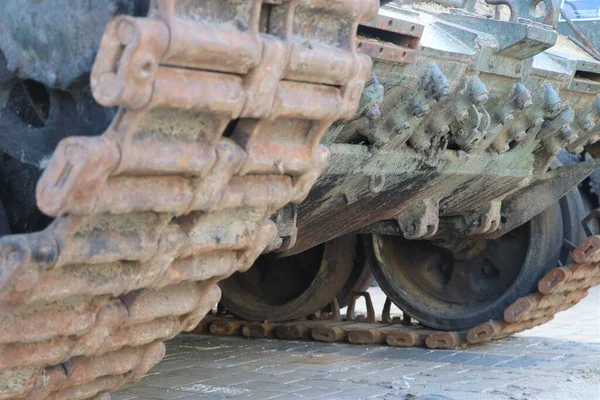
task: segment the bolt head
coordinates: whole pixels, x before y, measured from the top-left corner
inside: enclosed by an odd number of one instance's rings
[[[404,122],[403,124],[395,126],[394,129],[394,133],[398,134],[402,134],[402,133],[410,128],[410,124],[408,122]]]
[[[117,37],[120,42],[124,47],[130,44],[135,40],[136,34],[135,26],[131,22],[127,20],[121,20],[117,27]]]
[[[518,142],[522,141],[526,136],[526,131],[522,130],[521,130],[517,132],[513,135],[513,140],[517,141]]]
[[[544,122],[544,118],[542,117],[536,118],[533,122],[534,127],[538,127],[542,125]]]
[[[417,145],[416,148],[417,151],[424,151],[430,148],[431,146],[431,145],[430,141],[426,140],[424,140]]]
[[[589,118],[584,121],[582,121],[582,129],[585,131],[589,131],[595,127],[595,122],[590,118]]]
[[[352,193],[344,193],[344,199],[346,204],[349,205],[353,204],[354,203],[358,200],[356,194]]]
[[[122,89],[116,74],[112,72],[107,72],[102,74],[98,82],[98,90],[101,95],[106,98],[115,99],[120,93]]]
[[[424,104],[422,105],[416,109],[414,114],[417,118],[421,118],[425,115],[430,112],[430,107],[428,104]]]
[[[434,94],[434,99],[437,101],[439,101],[446,97],[450,95],[450,91],[449,88],[442,88]]]
[[[445,126],[438,127],[438,128],[436,131],[436,135],[439,136],[445,135],[450,132],[450,127],[447,125],[443,125]]]
[[[571,125],[565,125],[560,129],[559,133],[559,137],[564,140],[566,140],[571,136],[573,131],[572,130],[570,126]]]
[[[505,125],[511,122],[515,119],[515,116],[511,113],[509,113],[502,118],[501,123],[503,125]]]
[[[510,146],[508,144],[504,144],[495,149],[498,154],[502,154],[505,153],[510,150]]]
[[[482,93],[478,95],[477,95],[474,100],[475,105],[481,105],[485,103],[489,100],[489,97],[487,93]]]
[[[548,112],[551,114],[555,114],[559,112],[562,108],[562,104],[560,101],[548,106]]]
[[[458,122],[462,122],[466,120],[468,118],[469,114],[467,110],[460,110],[455,116],[455,120]]]
[[[365,116],[370,120],[375,120],[381,117],[381,112],[378,105],[374,104],[369,107],[365,112]]]
[[[522,110],[530,107],[533,105],[533,101],[530,99],[526,99],[520,102],[519,102],[518,106],[520,110]]]

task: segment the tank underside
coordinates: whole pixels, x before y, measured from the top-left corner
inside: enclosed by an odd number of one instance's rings
[[[529,14],[496,19],[489,15],[448,8],[391,4],[381,9],[377,18],[359,27],[358,48],[374,59],[373,71],[354,119],[334,124],[322,139],[331,151],[329,165],[305,201],[277,213],[279,226],[293,227],[278,250],[284,266],[286,258],[309,256],[311,249],[352,232],[362,235],[357,249],[367,254],[367,270],[371,268],[381,287],[400,309],[425,325],[446,330],[467,329],[499,316],[514,300],[531,292],[539,279],[552,267],[570,262],[562,242],[579,243],[584,237],[580,222],[588,212],[575,188],[597,167],[595,161],[580,162],[586,147],[598,140],[600,111],[600,63],[567,37],[558,36],[553,29],[558,10],[534,18]],[[307,271],[305,290],[281,303],[266,307],[255,295],[251,300],[240,295],[246,291],[239,285],[234,289],[224,282],[224,297],[234,315],[237,311],[230,298],[256,311],[255,315],[237,313],[254,321],[282,321],[279,312],[310,292],[314,274]],[[321,306],[329,308],[336,295],[332,293],[321,300]],[[282,285],[272,285],[272,291],[286,291]],[[317,255],[312,261],[316,266],[322,261]]]
[[[164,356],[164,341],[199,324],[214,333],[372,343],[452,347],[499,338],[544,323],[585,296],[589,287],[600,283],[600,238],[582,230],[581,220],[591,211],[578,187],[599,165],[585,150],[600,140],[600,60],[577,40],[556,34],[559,11],[555,0],[508,2],[510,13],[479,1],[430,3],[366,0],[326,2],[319,0],[124,0],[33,2],[7,0],[0,3],[0,291],[0,399],[107,399],[111,390],[138,379]],[[403,328],[385,314],[379,323],[372,308],[364,319],[374,325],[364,328],[353,314],[355,302],[374,280],[404,315]],[[219,315],[200,322],[220,300]],[[338,313],[349,305],[346,322]]]

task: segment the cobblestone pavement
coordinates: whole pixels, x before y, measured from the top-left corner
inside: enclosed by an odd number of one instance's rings
[[[581,304],[557,317],[552,323],[504,340],[461,350],[432,350],[416,348],[407,349],[382,346],[359,346],[296,341],[252,340],[241,338],[220,338],[196,335],[182,335],[167,343],[167,357],[139,382],[113,395],[113,400],[174,399],[354,399],[489,400],[503,399],[528,400],[600,399],[600,288],[596,288]],[[375,301],[379,302],[378,289],[373,289]]]

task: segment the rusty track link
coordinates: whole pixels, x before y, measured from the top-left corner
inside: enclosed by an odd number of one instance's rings
[[[269,337],[290,340],[307,339],[328,342],[348,342],[354,344],[383,344],[402,347],[422,346],[435,349],[445,349],[468,346],[499,339],[540,325],[552,320],[555,314],[570,308],[585,298],[590,288],[600,284],[600,236],[591,236],[573,250],[573,265],[554,268],[538,281],[537,292],[518,299],[504,311],[503,320],[485,322],[466,331],[444,331],[432,329],[416,324],[408,318],[401,321],[395,321],[390,318],[390,299],[386,300],[381,321],[376,321],[368,293],[358,293],[353,297],[345,321],[337,315],[331,320],[314,320],[273,323],[260,323],[237,320],[232,316],[209,316],[196,328],[196,332],[223,336],[240,335],[258,338]],[[354,301],[363,295],[367,301],[367,316],[359,320],[353,315]]]
[[[265,0],[153,0],[148,18],[119,17],[108,25],[90,78],[94,95],[101,105],[121,107],[110,128],[100,137],[70,137],[59,144],[36,189],[39,208],[57,219],[43,232],[5,237],[0,240],[0,399],[110,399],[108,392],[142,377],[164,355],[163,341],[195,327],[220,297],[217,281],[251,266],[258,255],[281,244],[270,215],[288,203],[302,201],[325,166],[329,151],[318,142],[332,121],[353,115],[372,66],[370,58],[355,53],[358,20],[375,17],[379,1]]]

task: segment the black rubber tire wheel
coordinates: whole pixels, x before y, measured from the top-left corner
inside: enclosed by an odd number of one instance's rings
[[[443,283],[437,286],[430,280],[425,279],[423,274],[429,273],[429,265],[424,261],[432,257],[426,250],[419,250],[419,242],[431,249],[436,248],[428,241],[410,241],[398,236],[373,236],[367,239],[366,249],[372,272],[384,293],[402,310],[422,324],[433,328],[447,330],[466,330],[486,321],[502,318],[503,311],[518,298],[533,292],[539,279],[550,269],[557,266],[560,255],[563,236],[563,227],[560,207],[556,204],[520,227],[495,240],[493,245],[486,241],[486,247],[491,246],[496,249],[491,254],[506,263],[503,258],[517,257],[523,260],[514,272],[499,272],[497,280],[503,282],[488,293],[484,290],[477,291],[478,295],[491,297],[483,301],[476,301],[466,293],[456,293],[454,289],[451,294],[452,302],[442,297]],[[522,237],[527,239],[526,249],[516,254],[516,250],[510,249]],[[457,277],[449,277],[446,285],[454,279],[453,286],[467,275],[460,270],[454,275],[454,267],[450,273]],[[503,242],[496,242],[510,234],[517,235],[515,239],[505,238]],[[480,285],[479,280],[473,285]],[[508,247],[503,250],[500,246]]]
[[[340,292],[352,273],[354,264],[357,239],[356,235],[346,235],[298,254],[287,257],[278,257],[273,254],[262,255],[249,270],[243,273],[236,273],[219,284],[222,290],[221,303],[232,313],[246,320],[259,321],[284,321],[302,318],[313,314],[330,304]]]
[[[362,240],[358,240],[356,247],[355,259],[353,268],[349,278],[337,296],[338,303],[341,309],[348,305],[350,295],[354,292],[364,292],[370,287],[374,279],[374,278],[369,265],[366,259],[366,255],[364,249],[364,244]],[[324,311],[329,311],[327,306]]]
[[[586,238],[581,222],[591,211],[591,207],[587,207],[579,190],[576,186],[558,201],[561,209],[561,214],[563,222],[563,238],[567,240],[571,243],[577,246]],[[568,247],[564,246],[561,251],[560,260],[563,265],[572,263],[572,253]],[[593,225],[598,221],[592,221],[592,230],[597,232],[597,228]]]

